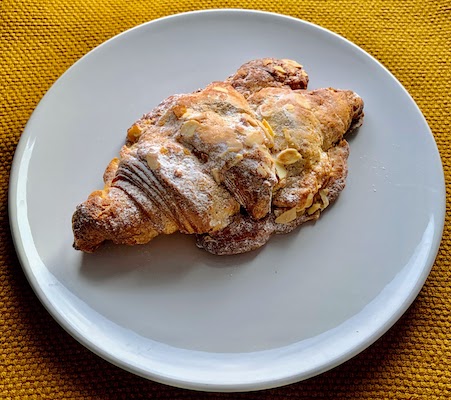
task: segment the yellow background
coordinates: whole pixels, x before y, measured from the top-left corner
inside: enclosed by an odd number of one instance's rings
[[[26,122],[42,96],[62,73],[77,60],[96,46],[120,32],[144,22],[179,12],[210,8],[250,8],[277,12],[313,22],[346,37],[377,58],[395,75],[411,94],[424,114],[434,134],[442,158],[447,184],[451,175],[451,1],[417,1],[287,0],[280,2],[265,0],[246,1],[182,0],[177,1],[95,0],[0,0],[0,300],[0,399],[151,399],[155,398],[176,399],[440,399],[451,398],[451,254],[450,219],[447,215],[442,244],[436,262],[428,279],[417,299],[396,325],[370,348],[346,363],[318,377],[282,388],[247,394],[204,394],[173,388],[147,381],[116,368],[86,350],[59,327],[40,304],[26,280],[15,255],[9,229],[7,210],[8,181],[13,154]]]

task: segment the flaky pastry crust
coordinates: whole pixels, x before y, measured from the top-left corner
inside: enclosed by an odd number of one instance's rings
[[[363,116],[363,100],[352,91],[327,88],[307,91],[308,77],[302,66],[295,61],[266,58],[248,62],[224,82],[214,82],[197,92],[171,96],[129,128],[126,142],[118,157],[111,161],[104,172],[104,188],[91,193],[87,200],[78,206],[73,216],[74,248],[90,253],[106,241],[130,245],[146,243],[159,234],[169,234],[177,231],[196,235],[198,246],[214,254],[235,254],[253,250],[265,244],[273,233],[287,233],[306,221],[318,218],[323,210],[335,200],[345,185],[349,147],[343,135],[361,124]]]

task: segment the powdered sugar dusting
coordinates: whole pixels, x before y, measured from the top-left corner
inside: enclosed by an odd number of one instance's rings
[[[333,201],[344,187],[347,170],[348,145],[342,138],[346,131],[361,125],[363,102],[354,92],[331,89],[305,90],[309,78],[299,64],[291,60],[261,59],[247,63],[225,82],[214,82],[202,90],[189,94],[171,96],[133,125],[128,131],[127,144],[121,151],[120,160],[110,163],[105,174],[105,188],[91,194],[86,202],[78,206],[73,218],[75,248],[91,252],[105,240],[129,244],[145,243],[157,235],[178,231],[197,235],[197,245],[214,254],[233,254],[246,252],[263,246],[272,234],[287,233],[306,221],[318,218],[322,210]],[[275,163],[283,163],[283,176],[276,177]]]

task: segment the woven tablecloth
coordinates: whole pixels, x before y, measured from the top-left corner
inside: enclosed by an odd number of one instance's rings
[[[306,381],[280,388],[258,392],[229,394],[199,393],[170,387],[140,378],[111,365],[84,348],[63,330],[45,310],[31,289],[20,266],[12,242],[8,220],[7,202],[8,182],[14,151],[27,121],[40,99],[61,74],[78,59],[102,42],[127,29],[144,22],[175,13],[208,8],[252,8],[285,14],[315,23],[340,34],[358,45],[381,61],[404,85],[422,110],[433,132],[441,155],[447,183],[451,177],[451,5],[449,0],[396,1],[344,0],[301,1],[287,0],[280,2],[265,0],[244,1],[186,0],[173,1],[97,0],[0,0],[0,301],[0,399],[131,399],[135,398],[198,399],[310,399],[317,398],[340,399],[451,399],[451,221],[449,217],[449,200],[442,243],[430,276],[415,302],[393,328],[364,352],[335,369]],[[447,184],[448,201],[451,187]]]

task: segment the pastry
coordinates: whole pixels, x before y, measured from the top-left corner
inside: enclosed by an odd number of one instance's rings
[[[78,206],[73,216],[74,248],[90,253],[106,241],[130,245],[146,243],[159,234],[178,232],[197,235],[197,245],[214,254],[235,254],[252,250],[264,245],[272,234],[289,232],[307,220],[316,219],[327,206],[334,201],[344,187],[347,171],[348,143],[342,138],[346,133],[360,125],[363,117],[363,100],[352,91],[331,89],[307,90],[308,76],[301,65],[293,61],[266,58],[248,62],[224,82],[214,82],[197,92],[171,96],[135,123],[127,132],[127,140],[118,157],[111,161],[104,174],[104,188],[91,193],[87,200]]]

